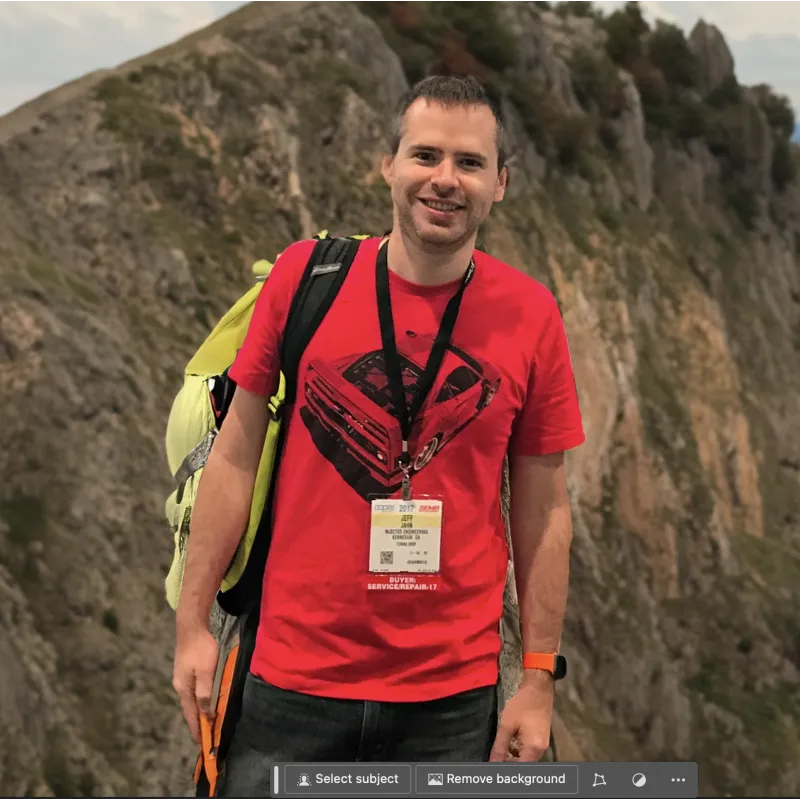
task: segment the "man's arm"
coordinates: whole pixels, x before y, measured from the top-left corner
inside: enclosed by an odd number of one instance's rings
[[[192,524],[180,598],[176,612],[176,643],[172,683],[180,699],[185,718],[195,740],[199,743],[201,733],[200,714],[209,714],[213,680],[219,648],[209,629],[210,610],[217,592],[248,524],[253,492],[268,425],[268,402],[279,381],[280,350],[286,318],[297,283],[316,241],[294,243],[279,256],[255,303],[245,338],[228,373],[237,386],[232,402],[202,474],[192,515]]]
[[[510,463],[510,529],[524,652],[558,652],[568,592],[570,546],[572,538],[571,510],[567,491],[563,453],[543,456],[512,456]],[[525,670],[525,681],[552,681],[548,675],[540,670]]]
[[[192,517],[192,530],[189,541],[181,594],[176,614],[177,630],[190,630],[201,625],[207,629],[210,610],[218,589],[248,523],[253,489],[264,444],[268,420],[268,396],[254,393],[237,387],[223,426],[217,436],[201,477]]]

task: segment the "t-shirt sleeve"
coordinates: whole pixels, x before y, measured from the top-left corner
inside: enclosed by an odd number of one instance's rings
[[[510,454],[522,456],[543,456],[572,449],[583,443],[585,438],[578,395],[564,322],[554,296],[548,291],[543,293],[544,313],[531,315],[543,320],[534,337],[527,390],[523,406],[515,423],[510,445]]]
[[[280,367],[280,353],[284,329],[294,294],[315,244],[314,240],[304,240],[291,245],[279,255],[256,300],[246,335],[228,374],[237,385],[248,391],[268,396],[277,390]]]

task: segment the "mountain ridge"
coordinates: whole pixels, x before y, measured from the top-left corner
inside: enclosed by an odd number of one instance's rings
[[[0,579],[4,687],[0,711],[7,720],[0,775],[13,794],[184,794],[194,754],[171,689],[172,616],[162,595],[172,544],[161,512],[170,484],[162,448],[166,417],[187,359],[222,312],[250,283],[249,264],[323,228],[339,233],[385,230],[390,202],[375,167],[388,141],[388,114],[409,83],[427,69],[475,70],[502,94],[513,160],[512,186],[483,231],[481,248],[537,277],[556,293],[566,322],[587,428],[587,443],[569,462],[569,487],[576,515],[572,583],[564,640],[571,675],[557,695],[557,728],[583,759],[697,759],[703,794],[797,792],[800,657],[794,617],[800,601],[797,377],[789,368],[800,348],[800,194],[786,106],[770,90],[739,86],[718,30],[704,24],[684,38],[668,26],[648,27],[634,5],[614,16],[530,4],[300,4],[246,6],[172,46],[71,85],[0,119],[0,385],[9,414],[0,436]]]

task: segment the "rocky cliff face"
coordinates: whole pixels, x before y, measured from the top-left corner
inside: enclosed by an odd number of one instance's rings
[[[572,587],[563,645],[572,669],[557,698],[556,730],[563,759],[696,759],[704,794],[790,794],[800,792],[800,506],[800,196],[790,110],[766,87],[741,87],[720,32],[701,24],[687,41],[667,25],[651,31],[632,6],[609,17],[534,4],[285,4],[252,5],[184,41],[106,74],[93,74],[0,120],[0,392],[5,412],[0,432],[0,781],[9,794],[180,794],[186,791],[194,754],[171,689],[172,618],[162,592],[172,544],[161,511],[170,486],[161,440],[185,361],[220,314],[249,284],[249,263],[321,228],[340,233],[385,230],[390,210],[376,162],[387,141],[387,113],[408,84],[432,67],[478,72],[503,94],[513,151],[512,189],[483,232],[483,248],[538,277],[556,292],[566,319],[589,441],[568,463],[575,523]]]

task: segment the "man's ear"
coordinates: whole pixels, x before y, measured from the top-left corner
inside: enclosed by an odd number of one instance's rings
[[[391,185],[393,175],[394,157],[391,155],[384,155],[382,159],[381,168],[381,172],[387,184]]]
[[[504,165],[500,171],[497,182],[494,195],[494,202],[500,202],[504,197],[508,182],[509,174],[507,165]]]

